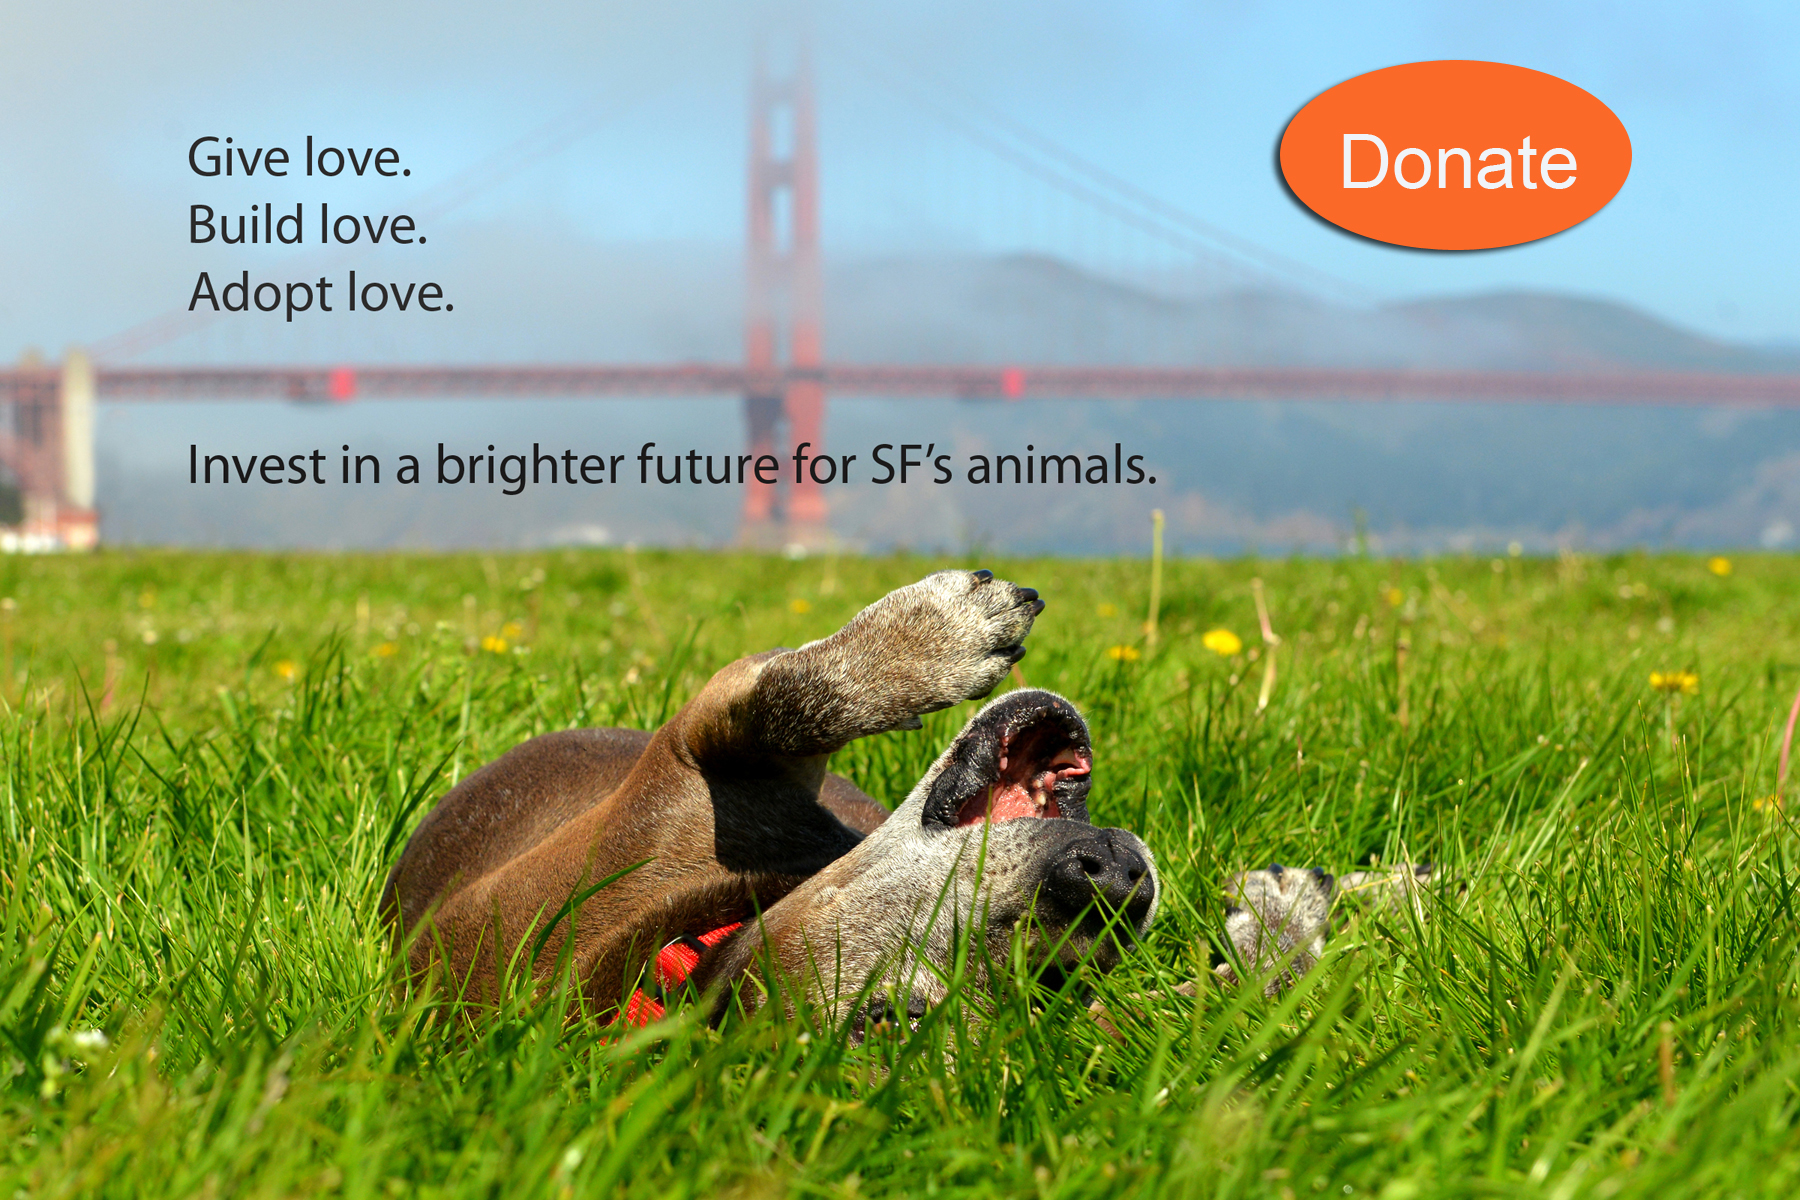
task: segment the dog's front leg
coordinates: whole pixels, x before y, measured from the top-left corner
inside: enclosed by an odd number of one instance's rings
[[[767,753],[798,758],[829,754],[856,738],[890,730],[920,728],[920,715],[991,693],[1025,652],[1022,642],[1044,605],[1033,589],[1019,587],[983,571],[942,571],[890,594],[864,610],[832,636],[762,660],[753,683],[734,708],[733,731]]]

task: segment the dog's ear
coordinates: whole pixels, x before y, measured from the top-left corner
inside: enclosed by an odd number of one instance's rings
[[[998,777],[998,748],[1001,735],[997,726],[980,724],[979,715],[964,730],[948,750],[926,796],[921,813],[921,823],[928,828],[947,829],[956,826],[964,802],[996,781]]]

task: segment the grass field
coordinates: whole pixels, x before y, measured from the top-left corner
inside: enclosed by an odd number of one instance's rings
[[[0,740],[0,1196],[655,1195],[1788,1196],[1800,1189],[1800,1005],[1795,906],[1800,840],[1773,798],[1782,728],[1800,678],[1800,560],[1655,557],[1168,564],[1157,645],[1143,635],[1150,573],[1145,562],[983,561],[1048,597],[1023,671],[1081,704],[1096,734],[1095,820],[1137,830],[1158,855],[1167,899],[1148,944],[1112,976],[1086,981],[1118,1022],[1116,1040],[1084,1015],[1088,995],[1003,987],[985,1026],[948,1004],[911,1036],[849,1047],[840,1032],[764,1015],[710,1030],[687,1013],[633,1037],[526,1009],[448,1033],[425,1004],[396,996],[374,902],[400,840],[448,783],[533,733],[588,724],[654,725],[732,657],[826,634],[864,603],[945,563],[899,558],[801,561],[679,553],[331,557],[115,553],[0,561],[6,658]],[[1451,884],[1418,921],[1406,912],[1341,916],[1323,966],[1277,1002],[1209,982],[1226,878],[1270,861],[1343,870],[1373,860],[1439,862]],[[890,805],[906,793],[968,706],[842,752],[833,765]],[[1279,646],[1268,706],[1252,578],[1261,577]],[[1236,654],[1202,644],[1219,627],[1242,639]]]

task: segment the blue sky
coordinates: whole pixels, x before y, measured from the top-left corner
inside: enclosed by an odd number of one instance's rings
[[[1104,263],[1149,255],[1140,238],[1020,177],[936,119],[877,84],[871,68],[936,80],[1215,224],[1386,299],[1502,288],[1551,288],[1622,300],[1719,337],[1800,342],[1800,224],[1792,219],[1800,172],[1800,23],[1794,6],[1063,3],[1058,0],[976,4],[915,3],[817,7],[827,250],[846,255],[891,249],[1038,250]],[[67,3],[12,13],[0,55],[0,213],[9,264],[0,298],[0,356],[96,341],[183,301],[199,251],[183,244],[187,203],[326,200],[395,212],[522,135],[586,103],[599,115],[567,148],[510,172],[442,219],[441,245],[466,225],[503,226],[604,243],[668,241],[734,246],[741,236],[744,98],[750,16],[733,4],[266,5],[196,1],[155,6]],[[1633,176],[1607,210],[1578,228],[1535,245],[1471,255],[1410,253],[1337,234],[1295,208],[1275,179],[1271,152],[1286,118],[1311,96],[1347,77],[1396,63],[1449,56],[1510,61],[1570,79],[1612,106],[1634,138]],[[206,185],[185,172],[185,145],[206,132],[297,148],[309,131],[323,140],[397,146],[416,173],[402,183],[322,188]],[[295,341],[282,358],[330,353],[316,341]]]

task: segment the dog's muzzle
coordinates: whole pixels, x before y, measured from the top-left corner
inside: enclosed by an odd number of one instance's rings
[[[1121,912],[1134,928],[1141,926],[1155,899],[1155,883],[1148,863],[1129,838],[1114,829],[1098,829],[1063,846],[1051,857],[1045,869],[1044,892],[1063,918],[1073,921],[1097,906],[1106,913]]]

